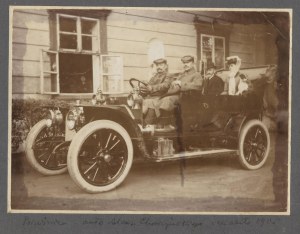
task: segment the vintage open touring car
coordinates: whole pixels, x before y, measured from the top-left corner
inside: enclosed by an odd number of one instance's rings
[[[71,177],[77,185],[87,192],[94,193],[108,191],[121,184],[129,173],[133,161],[137,158],[159,162],[174,160],[181,160],[206,155],[235,154],[244,168],[252,170],[262,167],[266,161],[270,150],[270,139],[268,130],[262,121],[264,84],[266,83],[259,73],[266,70],[268,66],[244,70],[249,76],[253,86],[252,90],[238,96],[221,95],[215,96],[203,95],[201,91],[188,91],[180,93],[180,103],[174,112],[174,118],[175,128],[167,131],[157,128],[144,128],[143,117],[141,108],[143,99],[139,94],[143,82],[131,78],[130,83],[134,91],[126,98],[119,98],[105,99],[100,97],[97,101],[93,99],[88,103],[77,103],[69,110],[58,107],[48,107],[46,116],[31,129],[26,140],[26,154],[28,161],[36,170],[45,175],[54,175],[62,173],[68,170]],[[225,75],[226,71],[220,71],[219,76]]]

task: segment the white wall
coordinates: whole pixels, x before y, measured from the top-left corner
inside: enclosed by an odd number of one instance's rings
[[[46,10],[33,10],[25,9],[19,10],[20,9],[13,11],[12,38],[12,92],[14,97],[33,96],[36,94],[40,93],[40,49],[49,49],[49,27],[48,14]]]
[[[197,47],[196,42],[196,31],[193,24],[193,16],[173,11],[173,12],[158,11],[152,10],[148,11],[142,10],[114,10],[109,16],[107,20],[108,54],[119,55],[123,56],[124,68],[125,89],[129,90],[128,81],[131,77],[138,78],[142,80],[148,80],[152,73],[151,65],[148,60],[148,47],[151,40],[156,39],[160,40],[164,45],[164,53],[169,65],[169,72],[177,72],[182,71],[182,66],[180,58],[185,55],[192,55],[196,56],[196,51]]]

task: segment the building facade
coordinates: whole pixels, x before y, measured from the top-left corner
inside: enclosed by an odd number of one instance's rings
[[[128,81],[132,77],[147,81],[155,71],[152,60],[163,57],[167,59],[170,73],[182,72],[181,56],[190,55],[196,57],[196,65],[198,70],[202,69],[201,63],[211,60],[221,69],[225,68],[225,57],[237,54],[242,60],[242,67],[249,67],[278,63],[278,53],[276,43],[278,32],[273,24],[264,19],[263,14],[258,12],[228,12],[172,10],[139,9],[81,10],[39,9],[17,8],[13,10],[12,20],[12,98],[89,98],[98,88],[110,94],[120,95],[130,92],[130,87]]]

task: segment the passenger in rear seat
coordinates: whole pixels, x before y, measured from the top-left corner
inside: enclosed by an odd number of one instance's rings
[[[216,70],[216,67],[214,63],[212,62],[208,62],[206,67],[206,71],[205,78],[203,84],[203,88],[202,93],[205,95],[219,95],[223,92],[224,88],[224,83],[222,79],[218,76],[215,74]]]
[[[224,92],[221,94],[235,95],[239,95],[248,90],[249,86],[247,76],[241,73],[240,74],[241,59],[237,56],[226,57],[226,62],[229,69],[229,75],[225,81]]]

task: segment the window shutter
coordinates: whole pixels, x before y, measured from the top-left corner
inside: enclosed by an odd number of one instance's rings
[[[41,50],[40,57],[40,65],[41,77],[40,75],[41,81],[41,94],[57,94],[60,92],[59,83],[59,57],[57,52],[55,51],[45,50]]]

